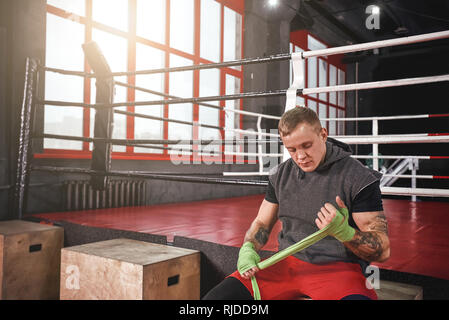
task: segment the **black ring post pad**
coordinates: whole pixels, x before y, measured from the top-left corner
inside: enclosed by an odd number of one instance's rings
[[[111,144],[106,140],[112,138],[113,122],[113,108],[96,108],[94,128],[94,138],[106,139],[93,141],[93,149],[92,154],[91,169],[97,171],[106,173],[104,174],[91,175],[91,185],[94,190],[106,190],[108,183],[108,178],[107,173],[110,169],[111,165],[111,155],[112,149]],[[88,62],[96,76],[96,104],[108,105],[113,103],[114,83],[110,68],[97,43],[92,41],[82,45],[83,49]]]

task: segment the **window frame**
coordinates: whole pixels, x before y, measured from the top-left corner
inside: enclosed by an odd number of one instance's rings
[[[165,43],[160,43],[141,37],[137,35],[137,0],[128,0],[128,32],[126,32],[92,20],[92,0],[85,0],[86,11],[84,17],[57,7],[47,4],[47,13],[85,25],[85,42],[92,41],[92,30],[95,28],[127,39],[128,45],[127,71],[136,71],[136,50],[137,42],[163,51],[165,56],[165,68],[170,67],[170,55],[173,54],[191,60],[194,65],[213,63],[200,56],[201,0],[194,0],[194,33],[193,54],[187,53],[177,49],[170,47],[170,0],[166,0],[165,33]],[[244,57],[243,48],[244,2],[237,0],[213,0],[220,4],[220,62],[223,62],[224,34],[224,7],[231,9],[241,16],[241,49],[240,56]],[[82,142],[82,150],[49,149],[44,148],[42,153],[35,154],[36,158],[90,159],[92,155],[88,142]],[[162,153],[134,153],[134,146],[126,146],[126,152],[112,152],[112,159],[135,160],[170,160],[170,154],[166,148]],[[227,67],[219,69],[219,85],[220,95],[225,95],[226,89],[226,75],[235,76],[240,82],[240,92],[243,92],[243,67],[239,69]],[[90,108],[83,108],[83,137],[90,137]],[[91,88],[92,82],[90,78],[86,77],[84,83],[83,102],[87,104],[95,103],[91,99]],[[221,160],[224,164],[224,155],[208,157],[199,155],[194,151],[189,160],[194,163],[200,159],[211,162]],[[126,139],[134,139],[135,117],[126,116]],[[192,97],[199,97],[200,70],[193,70],[193,88]],[[194,123],[198,122],[200,105],[193,103],[192,108],[193,113],[192,118]],[[169,79],[169,73],[164,73],[164,94],[170,94]],[[163,120],[162,139],[168,139],[169,134],[168,130],[169,122]],[[135,89],[127,88],[127,102],[135,102]],[[225,128],[225,111],[219,110],[219,127]],[[192,126],[192,139],[199,139],[199,127]],[[164,119],[169,117],[169,104],[162,105]],[[136,82],[135,76],[127,76],[127,84],[135,86]],[[90,73],[91,69],[84,57],[84,71]],[[239,113],[238,124],[239,128],[243,128],[243,117]],[[242,101],[238,99],[235,106],[242,111]],[[127,106],[126,111],[135,112],[135,106]],[[226,101],[219,101],[219,106],[224,108]],[[220,136],[224,139],[225,131],[220,129]],[[198,150],[198,146],[193,145],[192,150]],[[223,145],[220,151],[224,151]]]
[[[339,71],[344,71],[344,84],[346,81],[346,65],[342,63],[343,54],[338,54],[324,57],[317,57],[316,68],[316,81],[318,86],[320,84],[319,69],[320,65],[319,61],[321,60],[326,62],[326,81],[325,86],[330,86],[330,65],[333,65],[336,69],[335,75],[336,75],[335,83],[338,85],[338,77]],[[343,106],[338,105],[339,98],[338,96],[339,92],[336,92],[336,104],[330,102],[330,93],[325,93],[326,97],[326,101],[321,100],[318,93],[316,98],[306,95],[298,95],[304,99],[304,105],[308,107],[309,106],[308,102],[313,100],[316,104],[317,112],[319,116],[320,104],[326,105],[326,118],[330,118],[330,107],[336,108],[336,117],[339,118],[339,111],[343,111],[343,116],[346,116],[346,98],[344,93],[344,98]],[[330,45],[318,37],[306,30],[298,30],[290,33],[290,44],[294,51],[296,46],[305,51],[310,51],[308,39],[309,36],[320,42],[328,48],[331,47]],[[305,88],[308,88],[309,70],[309,59],[305,59],[304,78],[304,82]],[[336,130],[335,135],[344,135],[346,130],[344,125],[341,127],[337,121],[335,127]],[[330,121],[326,121],[326,128],[329,133]]]

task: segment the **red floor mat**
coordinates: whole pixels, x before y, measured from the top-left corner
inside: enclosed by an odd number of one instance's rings
[[[36,217],[54,221],[63,220],[82,225],[142,232],[167,236],[168,241],[172,241],[174,236],[182,236],[232,246],[240,246],[246,231],[257,214],[263,195],[242,197],[141,207],[133,207],[41,214],[32,215]],[[377,265],[386,269],[435,277],[449,280],[449,203],[444,202],[419,202],[415,203],[405,200],[383,199],[384,208],[389,224],[389,233],[391,244],[391,257],[387,262]],[[277,251],[277,235],[281,226],[279,221],[275,226],[268,242],[263,249]]]

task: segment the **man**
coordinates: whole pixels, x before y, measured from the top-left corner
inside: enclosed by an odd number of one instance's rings
[[[369,262],[381,262],[387,260],[390,254],[386,220],[383,210],[379,184],[380,174],[363,166],[360,162],[350,157],[351,153],[348,145],[328,137],[326,129],[321,127],[320,121],[313,110],[301,106],[284,113],[278,126],[282,142],[292,158],[277,166],[269,176],[269,186],[256,218],[252,223],[244,238],[244,243],[240,251],[238,265],[244,264],[253,266],[246,270],[240,268],[209,292],[203,299],[252,299],[252,287],[250,277],[255,276],[259,286],[262,299],[297,299],[303,297],[314,299],[378,299],[374,291],[366,287],[363,273]],[[349,212],[349,220],[341,234],[333,234],[266,269],[261,270],[256,266],[260,259],[257,253],[266,243],[272,228],[278,219],[282,221],[282,229],[279,235],[279,250],[284,249],[328,225],[336,215],[339,208],[347,208]]]

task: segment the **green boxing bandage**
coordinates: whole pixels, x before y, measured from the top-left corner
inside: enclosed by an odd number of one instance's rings
[[[329,235],[333,236],[342,242],[349,241],[353,239],[356,230],[348,224],[349,213],[347,208],[340,208],[337,212],[336,216],[327,226],[296,243],[278,252],[269,258],[261,262],[259,255],[255,252],[253,243],[247,242],[245,243],[240,250],[238,265],[238,269],[241,274],[255,266],[262,270],[273,265],[289,256],[301,251]],[[253,289],[253,295],[255,300],[261,300],[261,296],[256,277],[252,277],[251,281]]]
[[[348,221],[349,219],[349,213],[347,208],[340,208],[337,212],[336,217],[332,220],[331,225],[330,233],[329,234],[333,236],[340,241],[343,242],[349,241],[353,239],[355,233],[355,229],[349,225]]]
[[[247,271],[254,267],[257,267],[257,265],[260,261],[261,260],[259,255],[258,254],[255,250],[254,244],[248,241],[243,244],[239,252],[239,256],[237,264],[237,268],[240,273],[241,274],[242,274]]]
[[[260,271],[284,259],[289,256],[299,252],[314,244],[329,235],[333,236],[342,242],[352,240],[355,233],[355,229],[348,225],[348,218],[349,214],[347,208],[340,208],[337,212],[336,217],[324,228],[316,232],[296,243],[278,252],[269,258],[257,264]]]

